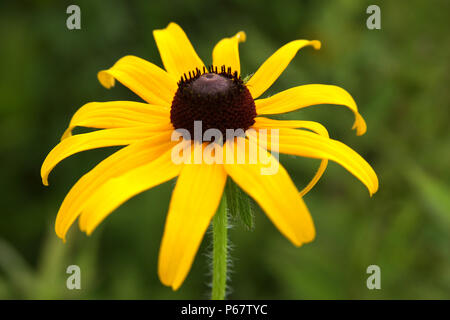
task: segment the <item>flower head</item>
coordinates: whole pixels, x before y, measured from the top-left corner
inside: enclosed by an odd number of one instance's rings
[[[120,101],[88,103],[80,108],[73,117],[59,144],[48,154],[41,168],[42,182],[48,186],[48,175],[60,161],[78,152],[107,146],[125,146],[104,160],[78,180],[66,196],[57,215],[55,229],[58,236],[65,239],[67,231],[78,217],[81,230],[89,234],[114,210],[133,196],[171,179],[178,177],[172,196],[159,255],[158,273],[161,281],[174,289],[179,288],[187,275],[205,232],[220,202],[228,175],[257,202],[281,233],[296,246],[312,241],[315,236],[313,221],[302,198],[317,182],[323,173],[329,160],[339,163],[363,183],[371,194],[377,191],[378,181],[375,172],[363,158],[341,142],[329,138],[327,130],[316,121],[283,121],[267,118],[262,115],[283,113],[317,104],[334,104],[348,107],[355,115],[354,129],[359,136],[366,131],[366,125],[352,97],[345,90],[335,86],[315,84],[298,86],[263,99],[258,99],[274,82],[302,47],[309,46],[320,49],[320,41],[294,40],[282,47],[266,60],[246,83],[241,78],[238,45],[246,39],[245,33],[239,32],[233,37],[222,39],[213,49],[213,65],[207,67],[198,56],[184,32],[177,24],[171,23],[164,29],[153,32],[165,69],[135,56],[126,56],[117,61],[111,68],[98,72],[98,79],[105,88],[111,88],[117,80],[140,96],[145,102]],[[196,141],[194,124],[197,120],[202,122],[201,136],[211,129],[216,129],[223,134],[229,129],[241,129],[245,134],[224,139],[224,144],[212,143],[193,143],[188,146],[195,158],[196,151],[205,152],[211,144],[216,147],[212,153],[248,158],[249,149],[257,150],[273,164],[279,162],[268,152],[274,148],[283,153],[305,157],[321,159],[321,165],[311,181],[300,193],[281,164],[272,174],[260,174],[268,164],[261,161],[192,162],[177,163],[173,162],[173,150],[179,144],[171,139],[174,129],[185,129]],[[258,134],[263,132],[272,137],[271,129],[276,129],[277,143],[261,144]],[[77,126],[104,129],[72,136],[72,130]]]

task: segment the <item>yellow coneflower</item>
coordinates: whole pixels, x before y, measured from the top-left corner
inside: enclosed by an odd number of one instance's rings
[[[379,188],[376,173],[363,158],[343,143],[329,138],[326,130],[320,123],[309,121],[283,121],[270,119],[262,116],[283,113],[318,104],[332,104],[346,106],[355,114],[354,127],[358,135],[365,134],[366,125],[349,93],[337,86],[316,84],[298,86],[266,98],[258,99],[275,81],[302,47],[309,46],[320,49],[320,41],[294,40],[282,47],[266,60],[246,83],[241,79],[238,46],[246,37],[244,31],[218,42],[213,51],[213,65],[206,67],[195,51],[183,30],[176,23],[171,23],[164,29],[153,32],[165,69],[134,56],[126,56],[117,61],[111,68],[98,73],[99,83],[110,89],[117,80],[141,97],[146,103],[128,101],[94,102],[82,106],[74,115],[60,142],[47,156],[41,168],[42,182],[48,186],[48,175],[60,161],[78,152],[108,146],[126,146],[101,162],[78,181],[66,196],[57,215],[55,229],[58,236],[65,240],[67,231],[78,217],[81,230],[89,234],[115,209],[133,196],[171,179],[178,177],[172,196],[160,250],[158,272],[161,282],[175,290],[180,287],[188,273],[205,232],[218,208],[228,176],[257,202],[281,233],[297,246],[312,241],[315,236],[314,224],[301,196],[311,189],[321,176],[329,160],[339,163],[361,181],[372,195]],[[267,164],[259,163],[189,163],[177,164],[172,161],[172,148],[178,143],[171,140],[173,129],[186,129],[191,133],[196,120],[203,121],[203,129],[216,128],[223,132],[227,129],[241,129],[247,132],[278,128],[279,152],[322,160],[319,170],[309,184],[300,193],[281,164],[276,174],[262,175],[261,170]],[[225,140],[223,151],[243,153],[251,147],[262,148],[253,135]],[[104,129],[72,136],[72,130],[77,126]],[[277,161],[272,155],[265,151],[270,161]],[[197,144],[204,148],[207,144]]]

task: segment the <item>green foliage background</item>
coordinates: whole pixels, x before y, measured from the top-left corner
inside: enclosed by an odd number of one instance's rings
[[[295,112],[281,118],[316,120],[327,126],[332,137],[343,141],[361,154],[372,164],[380,179],[380,191],[371,198],[363,185],[341,167],[332,163],[319,184],[305,198],[316,224],[318,238],[312,243],[296,249],[280,234],[259,209],[256,213],[256,226],[252,232],[236,221],[230,232],[232,247],[231,299],[412,299],[450,298],[450,182],[449,79],[450,43],[448,34],[450,5],[449,1],[255,1],[66,1],[38,1],[3,1],[0,5],[0,137],[1,144],[0,203],[0,298],[165,299],[208,299],[210,282],[208,253],[211,235],[207,234],[189,276],[179,291],[175,292],[159,283],[156,271],[158,252],[173,181],[141,194],[115,211],[90,238],[73,226],[65,245],[56,236],[53,230],[55,216],[61,201],[78,178],[115,149],[95,150],[74,156],[60,164],[51,175],[49,189],[41,184],[39,170],[44,157],[58,141],[72,114],[87,101],[139,100],[121,84],[109,91],[102,88],[96,78],[97,71],[109,67],[123,55],[133,54],[162,65],[151,30],[164,27],[171,21],[178,22],[186,31],[201,57],[210,64],[212,47],[221,38],[245,29],[248,41],[240,46],[243,74],[250,74],[279,47],[293,39],[321,39],[323,46],[319,52],[309,48],[302,50],[267,94],[307,83],[335,84],[348,90],[354,97],[368,125],[368,134],[358,138],[351,129],[352,113],[337,106],[319,106]],[[283,156],[281,160],[299,188],[305,185],[319,163],[314,160]],[[66,7],[74,2],[81,6],[82,30],[72,32],[66,28]],[[65,286],[66,266],[78,264],[82,271],[82,290],[68,291]],[[372,264],[380,265],[382,274],[382,290],[366,289],[366,267]],[[366,29],[366,7],[378,3],[382,14],[382,30]]]

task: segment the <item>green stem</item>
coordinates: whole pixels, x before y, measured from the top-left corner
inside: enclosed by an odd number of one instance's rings
[[[226,196],[223,195],[220,205],[213,219],[213,267],[212,300],[224,300],[225,298],[227,274],[227,223],[227,205]]]

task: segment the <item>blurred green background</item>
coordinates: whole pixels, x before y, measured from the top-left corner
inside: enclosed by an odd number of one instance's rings
[[[229,299],[450,299],[450,143],[449,119],[450,93],[448,87],[450,70],[449,1],[271,1],[264,4],[260,1],[85,1],[2,1],[0,5],[0,139],[1,143],[0,298],[163,299],[201,299],[209,297],[209,253],[211,234],[207,234],[189,276],[179,291],[175,292],[159,283],[156,271],[158,252],[173,181],[137,196],[118,209],[88,238],[73,225],[66,245],[58,239],[53,230],[56,213],[65,195],[80,176],[118,148],[95,150],[76,155],[62,162],[51,175],[49,189],[41,184],[39,172],[42,161],[59,139],[74,112],[88,101],[140,100],[119,83],[113,90],[104,90],[96,79],[97,71],[109,67],[123,55],[134,54],[162,66],[152,34],[152,29],[163,28],[172,20],[182,25],[205,63],[211,63],[211,50],[218,40],[244,29],[248,41],[240,46],[243,74],[250,74],[279,47],[291,40],[303,38],[322,40],[323,48],[317,52],[308,47],[300,52],[267,95],[298,85],[312,83],[336,84],[352,93],[368,125],[368,133],[358,138],[351,129],[353,114],[344,108],[329,105],[304,109],[282,117],[318,121],[327,126],[332,137],[348,144],[372,164],[380,180],[380,190],[371,199],[363,185],[341,167],[332,162],[319,184],[305,198],[316,224],[318,238],[312,243],[296,249],[280,234],[260,210],[256,210],[256,227],[252,232],[236,221],[230,232],[232,244],[232,268]],[[318,164],[316,160],[282,156],[281,160],[300,189],[312,176]],[[80,265],[82,274],[82,290],[69,291],[66,287],[66,267],[72,264]],[[66,7],[74,2],[81,7],[81,30],[66,29]],[[368,30],[366,9],[371,3],[381,6],[382,30]],[[371,263],[381,266],[381,290],[368,290],[366,269]]]

